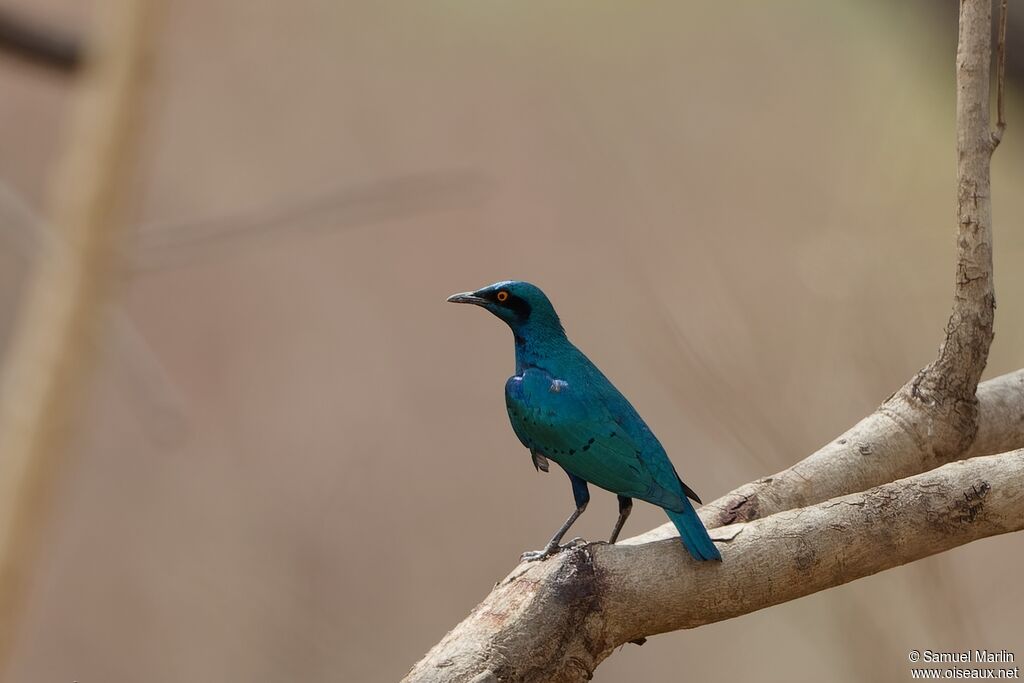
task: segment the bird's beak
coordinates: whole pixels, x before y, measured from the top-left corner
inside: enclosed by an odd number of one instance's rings
[[[473,292],[464,292],[451,295],[447,298],[447,302],[456,303],[460,303],[482,305],[489,303],[487,299],[478,296]]]

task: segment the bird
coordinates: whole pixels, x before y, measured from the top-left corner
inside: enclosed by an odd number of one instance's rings
[[[678,530],[682,543],[695,560],[721,560],[721,555],[689,500],[702,503],[696,493],[682,481],[659,440],[631,404],[595,364],[568,339],[560,319],[548,297],[539,287],[525,281],[504,280],[474,291],[452,294],[447,302],[476,305],[492,313],[511,328],[515,345],[515,373],[505,384],[506,407],[514,433],[530,453],[535,470],[548,472],[552,460],[569,475],[576,508],[543,549],[522,554],[523,561],[543,560],[580,542],[580,538],[561,546],[562,538],[585,510],[590,499],[588,483],[617,494],[619,514],[608,542],[614,544],[631,512],[634,498],[661,507]]]

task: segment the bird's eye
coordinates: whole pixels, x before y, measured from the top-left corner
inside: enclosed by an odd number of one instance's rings
[[[507,291],[499,291],[496,296],[498,302],[504,302],[508,299],[509,295]]]

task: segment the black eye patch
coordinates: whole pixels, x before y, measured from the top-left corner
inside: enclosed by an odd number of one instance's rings
[[[513,311],[520,322],[524,322],[530,317],[532,310],[530,303],[524,299],[515,295],[510,295],[501,305]]]

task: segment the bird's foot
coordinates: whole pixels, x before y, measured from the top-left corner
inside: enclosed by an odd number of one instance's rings
[[[542,550],[524,552],[521,556],[521,561],[527,562],[544,560],[564,550],[586,544],[586,540],[580,537],[576,537],[566,543],[561,545],[554,543],[550,543]]]
[[[538,561],[543,560],[558,552],[559,548],[557,546],[553,548],[549,546],[542,550],[528,551],[521,554],[521,561],[526,562]]]

